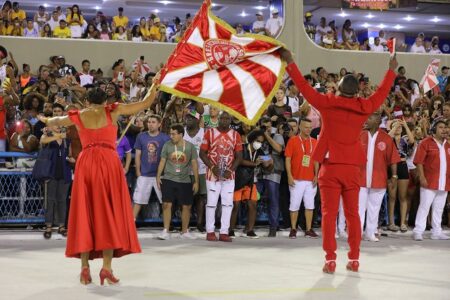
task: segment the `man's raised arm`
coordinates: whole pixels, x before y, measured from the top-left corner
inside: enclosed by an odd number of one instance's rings
[[[372,103],[372,108],[371,113],[376,112],[383,103],[387,97],[390,91],[396,76],[395,71],[398,65],[398,63],[395,56],[390,59],[389,66],[389,70],[387,71],[381,84],[374,94],[367,99]]]
[[[282,59],[288,64],[286,68],[287,72],[293,81],[300,92],[308,102],[316,108],[319,109],[324,106],[325,103],[328,99],[328,97],[316,91],[308,82],[303,76],[298,67],[293,59],[290,51],[283,48],[279,50]]]

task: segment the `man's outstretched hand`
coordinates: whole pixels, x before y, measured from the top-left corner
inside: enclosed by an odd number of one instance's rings
[[[394,56],[390,58],[389,65],[389,69],[395,72],[398,66],[398,61],[397,63],[396,55],[394,55]]]
[[[285,48],[280,48],[279,51],[281,58],[289,64],[290,63],[294,61],[291,52]]]

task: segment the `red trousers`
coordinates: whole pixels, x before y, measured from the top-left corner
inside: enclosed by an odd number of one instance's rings
[[[337,246],[335,236],[336,224],[336,220],[338,212],[340,198],[341,194],[343,198],[343,206],[347,224],[348,232],[348,241],[350,248],[348,254],[348,258],[352,260],[359,259],[361,236],[361,228],[358,208],[359,202],[359,188],[360,170],[359,166],[354,165],[336,164],[332,164],[326,161],[322,165],[319,174],[318,181],[320,189],[321,198],[322,216],[323,249],[326,253],[326,260],[335,260]]]

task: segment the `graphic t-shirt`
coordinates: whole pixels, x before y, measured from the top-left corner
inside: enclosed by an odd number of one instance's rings
[[[156,177],[157,171],[161,156],[161,152],[165,143],[171,139],[164,133],[160,133],[156,136],[152,136],[147,132],[141,132],[137,137],[134,147],[137,150],[141,150],[141,175],[148,177]]]
[[[200,149],[203,139],[205,130],[202,128],[200,128],[196,135],[194,137],[190,137],[186,129],[184,136],[184,140],[185,140],[193,144],[197,151],[197,154],[199,154]],[[200,158],[198,160],[198,169],[199,174],[206,174],[206,166]]]

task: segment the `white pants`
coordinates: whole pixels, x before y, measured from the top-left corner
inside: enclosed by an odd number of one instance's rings
[[[386,189],[376,189],[361,187],[359,194],[359,213],[361,221],[361,232],[363,232],[363,229],[366,211],[367,211],[366,226],[366,236],[374,235],[377,231],[379,215],[379,213],[384,196],[386,193]]]
[[[234,180],[220,181],[215,182],[206,180],[207,192],[206,217],[206,231],[209,233],[214,232],[215,226],[215,214],[216,208],[218,201],[220,195],[221,199],[222,213],[221,218],[221,226],[220,233],[223,234],[228,234],[228,233],[233,205],[233,201],[235,182]]]
[[[343,206],[343,200],[342,196],[340,196],[339,209],[338,219],[337,226],[337,232],[341,233],[346,231],[346,221]]]
[[[295,184],[293,187],[289,185],[290,195],[290,206],[289,210],[292,212],[298,212],[303,199],[304,203],[305,209],[310,210],[314,210],[314,200],[317,190],[317,186],[313,185],[312,181],[300,180],[294,180]]]
[[[162,194],[161,190],[157,187],[156,181],[156,177],[152,177],[140,176],[137,179],[136,187],[134,192],[133,195],[133,199],[134,203],[142,205],[147,205],[149,201],[149,199],[151,195],[152,189],[154,189],[160,203],[162,203]]]
[[[420,190],[420,204],[417,212],[415,224],[414,233],[423,234],[424,230],[425,232],[427,218],[431,205],[432,209],[432,234],[437,235],[441,234],[442,230],[441,224],[443,211],[446,201],[448,191],[442,191],[426,189],[421,187]]]

